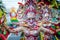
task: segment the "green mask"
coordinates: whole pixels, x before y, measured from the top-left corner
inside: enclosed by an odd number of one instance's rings
[[[60,35],[60,31],[56,32]]]
[[[2,18],[3,14],[2,10],[0,8],[0,18]]]

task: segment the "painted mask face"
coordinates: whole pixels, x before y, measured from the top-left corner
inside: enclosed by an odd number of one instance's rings
[[[19,9],[17,13],[17,18],[20,19],[25,15],[22,13],[24,11],[21,9]]]

